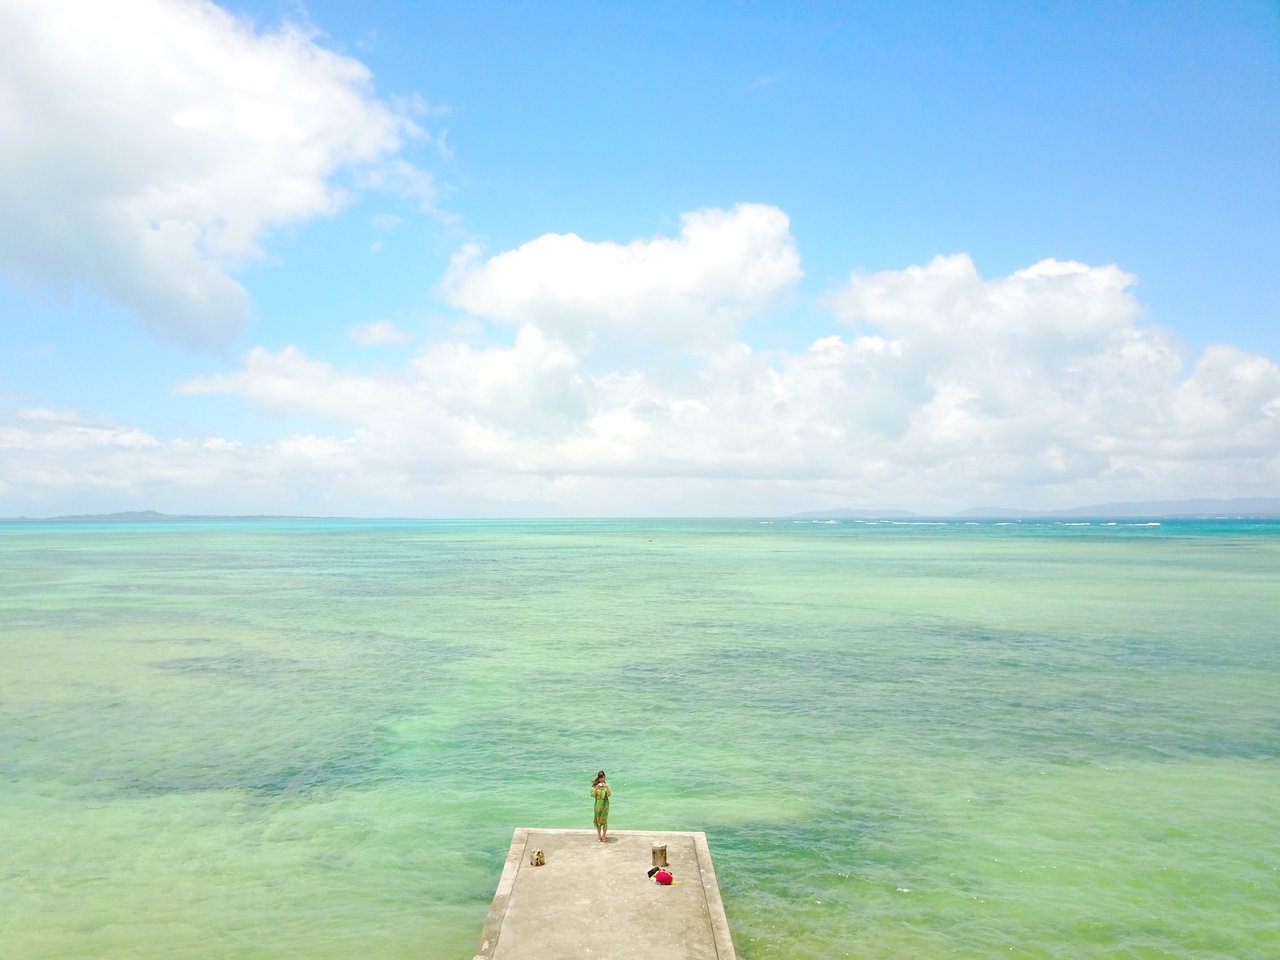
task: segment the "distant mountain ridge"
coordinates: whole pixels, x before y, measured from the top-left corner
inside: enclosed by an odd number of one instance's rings
[[[1220,517],[1231,518],[1267,518],[1280,517],[1280,497],[1256,498],[1167,500],[1163,501],[1133,501],[1099,504],[1059,510],[1030,510],[990,506],[967,509],[946,516],[961,518],[1166,518],[1204,519]],[[790,515],[799,519],[887,519],[926,516],[902,510],[862,510],[851,507],[825,511],[809,511]]]

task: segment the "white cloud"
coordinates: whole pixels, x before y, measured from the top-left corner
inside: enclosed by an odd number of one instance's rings
[[[414,360],[410,374],[378,377],[343,371],[307,356],[295,346],[274,353],[257,347],[249,353],[241,371],[194,378],[178,385],[177,392],[184,395],[222,394],[246,397],[267,415],[278,417],[302,416],[362,427],[366,439],[403,444],[409,460],[424,443],[434,449],[442,442],[461,444],[469,437],[479,445],[472,451],[454,448],[463,459],[485,458],[485,450],[498,449],[504,457],[512,444],[538,444],[548,437],[566,434],[587,421],[593,410],[593,388],[590,379],[578,371],[579,357],[531,327],[518,332],[514,346],[479,349],[457,342],[435,343]]]
[[[88,420],[70,411],[61,411],[42,408],[18,409],[10,421],[0,426],[0,449],[15,449],[48,452],[72,451],[99,448],[141,449],[158,446],[160,441],[135,427],[120,424],[104,419]]]
[[[435,212],[438,189],[433,175],[402,159],[391,159],[384,162],[366,167],[360,171],[357,181],[362,188],[392,192],[415,200],[422,211]]]
[[[1130,277],[1113,267],[1045,261],[1007,276],[984,280],[967,257],[947,257],[904,270],[855,275],[827,298],[837,321],[852,326],[795,351],[755,350],[712,317],[718,307],[706,290],[734,290],[731,267],[715,279],[666,286],[653,267],[668,244],[696,246],[683,232],[680,238],[604,248],[614,281],[632,295],[626,308],[611,306],[588,279],[581,301],[600,311],[599,329],[671,344],[671,328],[643,322],[642,304],[666,298],[717,329],[719,339],[685,340],[696,363],[640,349],[609,369],[593,362],[587,337],[548,305],[570,294],[556,264],[547,296],[522,285],[529,276],[504,254],[462,271],[463,300],[484,297],[475,276],[501,283],[484,315],[517,324],[506,345],[445,336],[424,345],[404,368],[391,372],[339,367],[296,348],[249,351],[240,370],[188,380],[176,389],[182,397],[218,394],[242,397],[282,424],[278,441],[254,445],[227,439],[167,443],[121,424],[70,423],[28,412],[0,433],[0,476],[33,478],[48,450],[74,442],[78,471],[163,493],[181,477],[191,495],[221,496],[222,484],[264,509],[308,512],[518,514],[779,513],[825,505],[897,506],[943,512],[986,503],[1054,508],[1113,500],[1273,495],[1280,486],[1280,365],[1223,343],[1192,357],[1169,331],[1143,322]],[[796,266],[733,303],[739,313],[784,289]],[[732,257],[745,290],[758,280],[758,258]],[[569,259],[580,264],[593,258],[576,241]],[[720,214],[720,227],[740,214]]]
[[[852,325],[870,325],[895,335],[913,336],[949,350],[957,341],[993,337],[1015,337],[1036,348],[1054,350],[1059,345],[1103,336],[1134,323],[1141,311],[1128,291],[1136,279],[1113,266],[1091,267],[1077,262],[1048,259],[994,281],[981,278],[969,255],[937,256],[928,265],[868,274],[854,273],[844,287],[829,298],[836,315]]]
[[[481,349],[458,343],[437,343],[415,361],[413,367],[419,383],[445,417],[478,425],[486,431],[496,430],[519,440],[543,440],[579,431],[595,411],[594,387],[591,379],[579,370],[580,358],[562,344],[548,339],[536,328],[526,327],[519,329],[513,346]]]
[[[359,184],[403,191],[429,206],[435,194],[431,177],[394,155],[407,138],[422,134],[412,121],[372,96],[369,71],[358,62],[323,49],[298,27],[260,33],[204,0],[6,0],[0,7],[0,75],[0,267],[20,281],[66,289],[84,284],[131,308],[154,333],[193,345],[223,344],[240,329],[247,315],[247,294],[229,272],[235,265],[259,256],[262,236],[272,226],[332,214],[345,199],[335,175],[350,168]]]
[[[747,314],[762,309],[801,278],[800,264],[786,214],[771,205],[743,204],[729,210],[709,209],[683,214],[679,236],[635,240],[627,244],[587,241],[573,234],[547,234],[512,250],[482,260],[479,248],[471,246],[456,255],[441,285],[441,294],[453,304],[481,316],[511,324],[535,326],[552,336],[589,346],[598,337],[652,340],[701,349],[730,337]]]
[[[1276,452],[1277,439],[1280,435],[1280,367],[1267,359],[1225,344],[1216,344],[1206,349],[1189,378],[1179,384],[1170,404],[1170,420],[1180,428],[1168,438],[1177,452],[1186,457],[1217,457],[1235,455],[1267,456]]]
[[[176,392],[183,395],[228,394],[246,397],[265,413],[274,417],[301,415],[317,417],[339,423],[359,424],[376,421],[387,410],[403,409],[413,401],[411,389],[397,381],[342,373],[328,363],[310,358],[292,345],[276,353],[256,347],[247,355],[243,370],[194,378],[177,385]]]
[[[902,365],[890,381],[907,391],[888,402],[901,431],[887,433],[903,462],[947,469],[959,490],[1019,491],[1018,496],[1080,500],[1097,497],[1213,495],[1222,485],[1221,471],[1201,469],[1204,458],[1235,457],[1236,482],[1256,494],[1274,489],[1276,462],[1280,449],[1280,368],[1270,360],[1223,345],[1208,348],[1188,376],[1182,348],[1168,330],[1139,323],[1142,312],[1130,289],[1134,279],[1113,266],[1098,267],[1047,260],[1003,278],[982,280],[967,256],[939,257],[926,266],[853,277],[829,300],[839,317],[858,329],[873,330],[894,339]]]
[[[350,332],[351,339],[355,342],[364,345],[392,345],[405,343],[412,339],[410,335],[387,320],[381,320],[353,327]]]

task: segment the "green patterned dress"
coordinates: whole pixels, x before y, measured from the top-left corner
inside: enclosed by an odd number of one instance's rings
[[[594,825],[598,828],[607,825],[611,791],[606,783],[592,788],[591,794],[595,800],[594,811]]]

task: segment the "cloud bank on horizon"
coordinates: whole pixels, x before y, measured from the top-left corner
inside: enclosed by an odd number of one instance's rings
[[[410,148],[439,140],[419,124],[428,111],[420,97],[393,103],[375,94],[370,69],[299,25],[262,30],[210,3],[187,0],[130,0],[109,7],[84,0],[0,0],[0,226],[0,268],[21,298],[58,290],[69,312],[88,290],[91,335],[111,337],[99,316],[119,307],[161,343],[205,351],[161,374],[168,386],[150,402],[198,421],[204,403],[237,411],[216,430],[117,412],[108,394],[70,402],[8,388],[0,412],[0,515],[130,510],[447,516],[769,514],[854,505],[946,512],[985,503],[1057,508],[1113,500],[1274,495],[1280,488],[1280,364],[1225,341],[1194,347],[1146,315],[1122,266],[1039,257],[1004,275],[985,277],[968,253],[941,252],[926,262],[870,271],[846,263],[843,282],[807,286],[803,235],[778,203],[742,201],[679,211],[679,224],[657,234],[593,237],[549,230],[497,251],[438,212],[440,188]],[[276,270],[269,252],[281,230],[334,220],[375,194],[409,205],[451,240],[445,259],[420,279],[420,301],[398,319],[346,316],[338,339],[298,326],[287,343],[256,345],[255,277]],[[802,314],[819,332],[794,345],[770,333]],[[23,342],[11,317],[6,340]]]

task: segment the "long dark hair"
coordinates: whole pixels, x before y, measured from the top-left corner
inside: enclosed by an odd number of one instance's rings
[[[595,778],[592,783],[592,787],[596,787],[600,783],[605,780],[605,771],[600,770]]]

